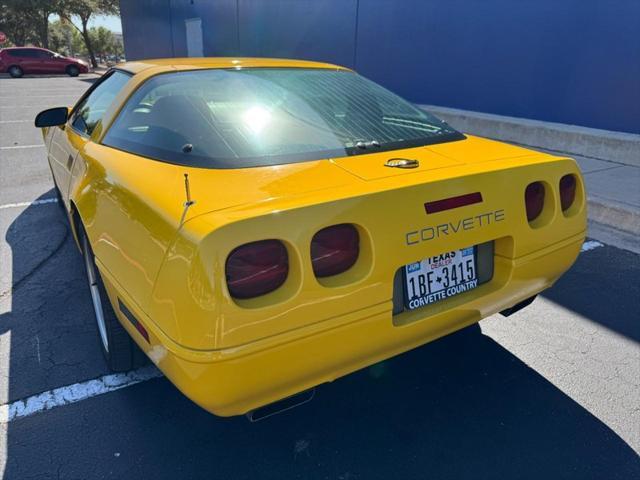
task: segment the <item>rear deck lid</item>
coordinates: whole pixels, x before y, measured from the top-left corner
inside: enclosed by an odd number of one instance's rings
[[[365,181],[415,173],[461,165],[463,162],[459,161],[429,150],[424,147],[405,149],[352,156],[331,160],[334,164]]]
[[[474,164],[504,159],[531,156],[532,152],[524,148],[469,135],[466,139],[421,147],[412,148],[351,156],[332,160],[334,164],[366,181],[459,166]]]

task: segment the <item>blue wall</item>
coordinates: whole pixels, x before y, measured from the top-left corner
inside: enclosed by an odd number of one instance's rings
[[[184,19],[202,17],[205,55],[230,55],[292,57],[326,61],[348,66],[415,102],[640,134],[640,0],[207,0],[120,0],[126,52],[129,59],[186,55]]]

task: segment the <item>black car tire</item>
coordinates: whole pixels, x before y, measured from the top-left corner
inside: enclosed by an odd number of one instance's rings
[[[114,372],[124,372],[146,363],[146,357],[132,339],[117,318],[107,294],[103,281],[95,264],[95,258],[84,228],[79,224],[78,233],[85,265],[96,322],[99,344],[109,369]]]
[[[80,71],[78,67],[73,65],[69,65],[66,69],[66,73],[70,76],[72,77],[76,77],[79,75]]]
[[[9,75],[13,78],[18,78],[22,77],[24,73],[21,67],[17,66],[13,65],[15,66],[11,66],[8,70]]]

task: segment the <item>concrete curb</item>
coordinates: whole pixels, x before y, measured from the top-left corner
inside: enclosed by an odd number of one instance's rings
[[[613,227],[596,222],[590,219],[588,222],[588,228],[587,235],[588,237],[599,241],[605,244],[610,245],[638,254],[640,254],[640,242],[636,235],[613,228]]]
[[[587,207],[589,219],[596,222],[636,236],[640,236],[640,212],[633,208],[610,201],[604,200],[594,195],[589,195]]]
[[[607,131],[583,127],[469,111],[430,105],[419,105],[419,107],[433,113],[461,131],[476,135],[517,143],[523,145],[548,149],[564,153],[612,161],[631,166],[640,167],[640,134]]]

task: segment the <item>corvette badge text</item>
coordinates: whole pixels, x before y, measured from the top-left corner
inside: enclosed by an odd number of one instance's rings
[[[452,235],[462,231],[472,230],[484,227],[493,223],[502,222],[505,218],[505,214],[503,209],[502,209],[454,221],[433,226],[427,226],[419,230],[409,232],[405,234],[405,240],[407,245],[413,245],[428,241],[445,236]]]

